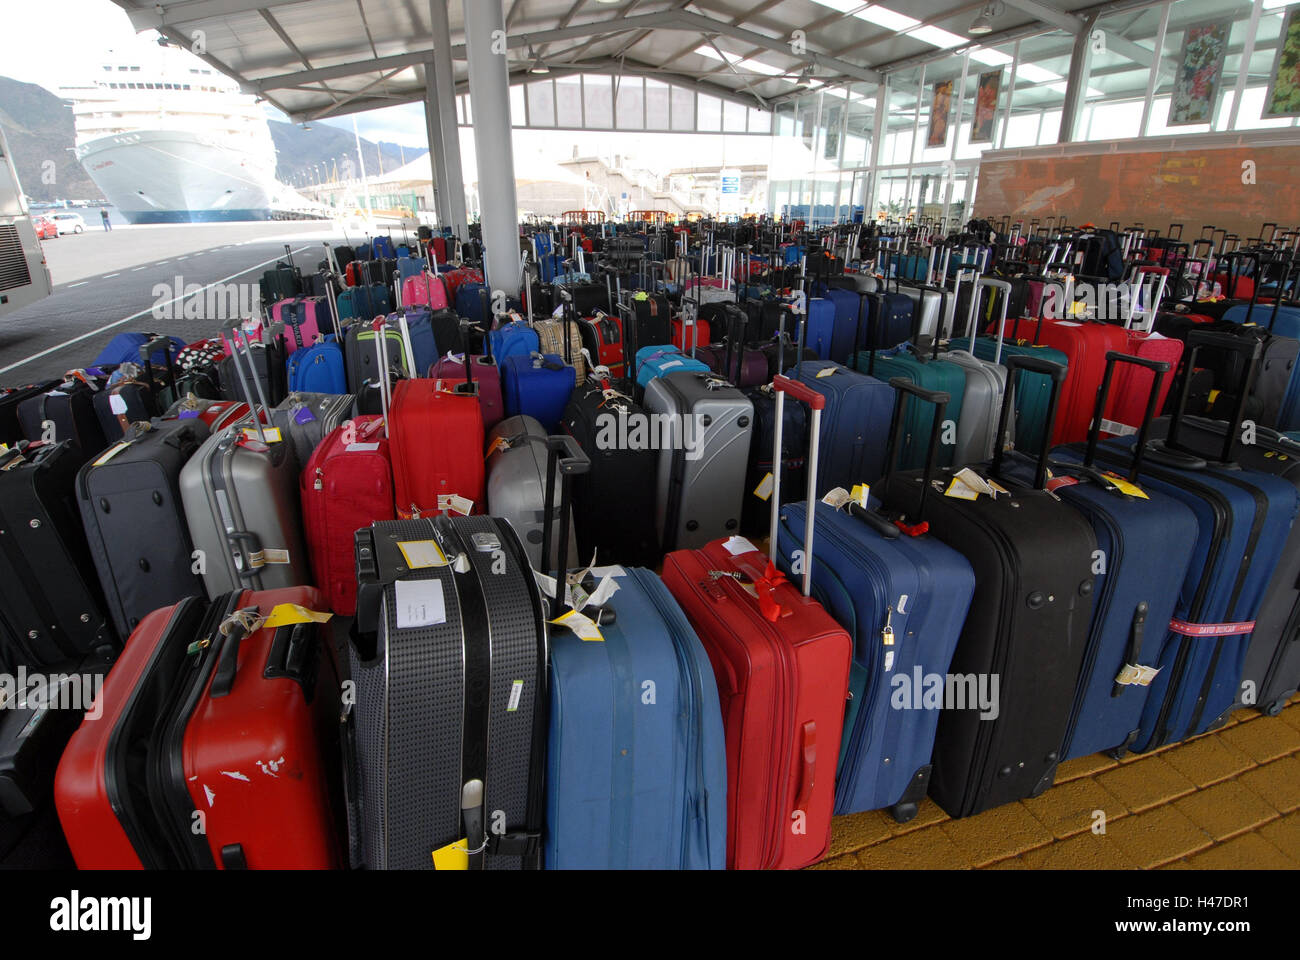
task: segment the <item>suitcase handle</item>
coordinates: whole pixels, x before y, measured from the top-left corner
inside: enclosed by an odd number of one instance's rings
[[[1204,463],[1200,454],[1178,442],[1178,434],[1184,417],[1197,355],[1203,347],[1237,354],[1246,359],[1246,367],[1238,391],[1237,405],[1229,428],[1226,433],[1220,459],[1220,463],[1233,463],[1232,457],[1239,436],[1249,394],[1254,385],[1263,352],[1263,341],[1256,339],[1247,340],[1232,333],[1194,329],[1188,331],[1187,344],[1181,369],[1178,401],[1170,417],[1168,431],[1163,441],[1153,441],[1149,444],[1150,452],[1159,456],[1190,457],[1203,467]]]
[[[253,633],[259,621],[259,607],[253,606],[234,612],[219,625],[218,632],[224,639],[219,659],[210,684],[208,695],[211,700],[228,695],[232,690],[237,671],[239,649],[242,641]]]
[[[160,350],[163,352],[168,376],[170,383],[174,384],[176,380],[174,361],[172,355],[172,343],[169,337],[159,336],[151,339],[139,348],[140,356],[145,368],[146,375],[152,387],[153,383],[152,355]]]
[[[1128,479],[1136,484],[1140,471],[1141,461],[1158,400],[1161,384],[1171,368],[1169,363],[1130,355],[1115,351],[1108,351],[1106,355],[1106,366],[1094,411],[1093,422],[1088,435],[1087,446],[1083,463],[1085,468],[1092,468],[1099,439],[1105,410],[1116,365],[1120,363],[1128,363],[1151,370],[1153,374],[1153,381],[1134,452],[1134,456]]]
[[[931,390],[921,387],[905,377],[893,377],[888,383],[897,391],[885,456],[885,471],[882,484],[888,480],[896,468],[903,442],[903,414],[909,395],[932,405],[934,410],[922,487],[914,518],[909,523],[905,515],[902,521],[914,529],[913,536],[925,532],[925,507],[937,458],[937,452],[945,418],[946,409],[952,397],[948,392]],[[897,536],[898,527],[892,525],[894,530],[893,536]]]
[[[1006,358],[1007,384],[1000,413],[995,452],[990,471],[993,476],[1002,477],[1001,469],[1004,457],[1004,448],[1017,379],[1016,374],[1019,369],[1050,376],[1052,384],[1042,445],[1037,457],[1034,485],[1035,489],[1045,489],[1048,451],[1055,424],[1058,403],[1067,368],[1063,365],[1037,357],[1014,355]]]
[[[770,499],[770,530],[778,530],[780,503],[781,458],[785,394],[789,394],[795,399],[807,404],[813,413],[809,431],[809,452],[807,472],[807,511],[804,542],[804,568],[802,580],[802,592],[805,597],[811,596],[811,571],[813,552],[813,535],[815,523],[816,489],[818,468],[820,423],[826,397],[803,382],[778,374],[773,380],[773,387],[776,392],[774,420],[773,487]],[[776,565],[777,537],[771,536],[769,548],[769,560]]]
[[[807,811],[816,781],[817,758],[816,725],[815,721],[807,721],[802,726],[801,748],[800,752],[801,766],[800,788],[795,803],[795,811]]]
[[[243,394],[251,414],[260,441],[265,443],[265,436],[262,426],[262,417],[259,413],[253,395],[245,378],[239,358],[239,336],[241,332],[240,325],[236,324],[227,329],[230,341],[230,356]],[[253,379],[256,380],[250,348],[248,358]]]
[[[565,594],[569,539],[568,534],[571,512],[571,488],[573,476],[588,472],[591,464],[590,459],[571,435],[550,435],[545,440],[548,453],[547,479],[543,507],[544,514],[541,549],[542,565],[546,564],[549,556],[555,498],[555,484],[557,475],[560,479],[560,532],[555,580],[555,593],[551,600],[551,620],[560,616],[565,609]]]

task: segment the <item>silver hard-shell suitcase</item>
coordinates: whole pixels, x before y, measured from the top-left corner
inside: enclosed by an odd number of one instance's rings
[[[962,414],[958,427],[953,464],[963,465],[991,460],[995,452],[998,422],[1007,380],[1007,368],[999,362],[981,360],[968,350],[948,350],[942,358],[963,367],[966,374],[966,385],[962,401]],[[966,335],[973,344],[976,309],[981,287],[1010,288],[1006,282],[990,278],[981,278],[977,273],[964,271],[957,278],[958,290],[964,276],[974,280],[966,323]],[[1014,438],[1015,410],[1009,411],[1008,438]],[[1008,299],[1004,295],[1001,299],[1004,321]],[[1005,322],[999,325],[999,339],[1005,338]],[[954,294],[949,303],[955,303],[958,297]]]
[[[302,537],[298,463],[290,442],[269,442],[245,374],[236,332],[232,331],[232,358],[253,416],[210,436],[180,472],[181,497],[193,545],[201,554],[202,577],[209,599],[238,589],[263,590],[310,584],[309,562]],[[245,352],[249,341],[243,336]]]
[[[493,428],[487,439],[486,484],[487,511],[491,516],[507,520],[521,539],[532,567],[542,573],[555,568],[559,546],[558,537],[549,547],[550,556],[543,563],[542,552],[545,517],[546,478],[548,470],[547,433],[542,424],[532,417],[522,415],[505,419]],[[578,558],[571,521],[569,527],[570,546],[568,556],[585,562],[592,558]],[[556,521],[560,511],[559,496],[553,496],[552,521]]]
[[[681,371],[654,379],[646,387],[643,407],[652,417],[646,436],[659,450],[656,504],[656,522],[663,551],[699,548],[713,540],[739,532],[753,419],[752,401],[723,378],[709,372]]]
[[[280,430],[281,437],[293,448],[299,469],[305,467],[311,455],[327,434],[347,420],[356,415],[356,396],[349,394],[290,393],[272,412],[271,424]]]

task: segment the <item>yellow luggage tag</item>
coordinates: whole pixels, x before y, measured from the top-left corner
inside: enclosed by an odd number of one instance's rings
[[[262,629],[272,629],[287,625],[303,623],[326,623],[332,618],[333,614],[328,612],[322,612],[310,610],[300,605],[291,603],[283,603],[275,606],[262,624]]]
[[[549,622],[568,629],[584,641],[603,642],[604,638],[594,620],[575,610],[570,611]]]
[[[436,541],[432,540],[420,540],[418,541],[400,541],[396,544],[403,555],[408,567],[413,570],[444,566],[448,564],[446,556]]]
[[[266,444],[282,442],[282,435],[279,427],[264,426],[262,430]],[[261,440],[255,427],[244,427],[243,432],[245,439],[255,441]]]
[[[435,870],[469,870],[469,853],[466,839],[461,839],[433,851],[432,856]]]
[[[856,484],[851,490],[850,497],[862,507],[866,508],[868,505],[870,487],[866,484]]]
[[[1149,500],[1149,496],[1139,487],[1127,480],[1112,472],[1106,472],[1102,475],[1123,493],[1127,495]]]
[[[773,475],[770,471],[764,477],[759,484],[753,491],[753,495],[761,500],[766,501],[770,499],[773,491]]]

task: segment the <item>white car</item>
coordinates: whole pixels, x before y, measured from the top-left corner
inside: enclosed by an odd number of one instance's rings
[[[86,225],[84,220],[79,214],[64,212],[46,214],[47,218],[54,223],[60,236],[70,233],[77,234],[85,233]]]

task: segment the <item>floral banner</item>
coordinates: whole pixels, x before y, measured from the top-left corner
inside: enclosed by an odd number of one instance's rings
[[[953,81],[950,80],[934,84],[927,141],[927,148],[942,147],[946,145],[952,106]]]
[[[1273,69],[1271,83],[1264,102],[1263,117],[1291,117],[1300,116],[1300,15],[1300,10],[1292,8],[1285,18]]]
[[[978,86],[970,139],[970,143],[993,143],[994,127],[998,104],[1002,70],[998,69],[984,73],[979,76]]]
[[[1181,61],[1171,99],[1168,125],[1173,126],[1211,123],[1221,80],[1225,54],[1232,22],[1229,20],[1188,26],[1185,34]]]

